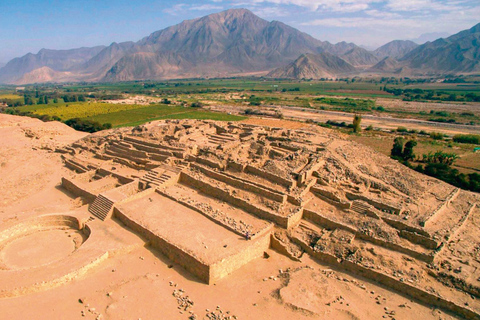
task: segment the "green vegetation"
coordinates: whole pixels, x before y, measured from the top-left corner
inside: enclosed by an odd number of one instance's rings
[[[99,123],[94,121],[81,119],[77,118],[73,118],[75,119],[70,119],[64,122],[68,125],[76,130],[92,133],[103,130],[112,128],[112,125],[108,123],[102,124]]]
[[[335,98],[327,98],[321,97],[323,98],[316,98],[315,101],[321,103],[319,104],[324,104],[335,107],[334,109],[343,111],[347,112],[370,111],[375,107],[375,100],[354,99],[348,98],[343,99]]]
[[[461,143],[476,144],[480,144],[480,135],[476,135],[471,134],[467,135],[456,135],[453,137],[453,141],[456,142]]]
[[[361,130],[361,119],[362,121],[361,115],[355,114],[353,121],[353,132],[355,133],[359,133]]]
[[[438,151],[434,153],[423,154],[421,158],[416,158],[413,150],[417,143],[416,141],[410,140],[404,145],[404,138],[400,137],[395,138],[391,153],[391,158],[398,160],[403,164],[417,171],[444,181],[458,187],[472,191],[480,192],[480,174],[474,172],[469,174],[460,173],[457,169],[451,167],[458,158],[458,156],[454,153],[447,153],[442,151]],[[414,161],[418,163],[415,167],[409,161]],[[422,165],[423,162],[425,166]]]

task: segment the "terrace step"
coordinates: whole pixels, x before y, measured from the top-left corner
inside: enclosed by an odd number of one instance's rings
[[[355,200],[355,202],[354,200],[350,209],[360,214],[364,214],[368,211],[372,209],[372,206],[369,204],[363,201]]]
[[[101,220],[104,221],[108,214],[112,208],[114,203],[110,200],[102,195],[99,195],[90,206],[89,208],[89,212],[96,217]]]
[[[178,174],[176,175],[172,172],[170,172],[166,171],[161,173],[159,172],[154,169],[149,171],[141,178],[140,177],[140,182],[141,182],[148,187],[159,187],[175,178],[175,180],[178,176]]]

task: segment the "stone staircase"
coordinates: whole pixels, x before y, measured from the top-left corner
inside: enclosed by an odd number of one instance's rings
[[[101,220],[104,221],[108,215],[113,206],[114,202],[110,200],[102,195],[99,195],[90,206],[89,208],[89,212],[96,217]]]
[[[236,140],[234,137],[226,135],[216,134],[207,134],[208,140],[210,143],[215,144],[223,144],[236,141]]]
[[[366,214],[367,212],[368,211],[372,209],[372,206],[367,203],[363,201],[355,200],[353,202],[351,207],[350,210],[354,211],[360,214]]]

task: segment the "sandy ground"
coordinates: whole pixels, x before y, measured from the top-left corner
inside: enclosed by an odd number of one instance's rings
[[[480,126],[463,125],[446,123],[438,123],[413,119],[406,119],[389,117],[372,115],[362,115],[362,127],[367,127],[371,125],[375,128],[386,130],[395,130],[401,126],[406,127],[410,130],[414,129],[419,131],[424,130],[428,132],[440,132],[451,135],[458,134],[466,134],[470,133],[477,134],[480,132]],[[279,106],[275,109],[282,113],[284,118],[304,122],[310,120],[326,123],[329,120],[339,122],[344,122],[348,124],[352,123],[353,119],[353,114],[349,113],[323,110],[317,110],[295,107]],[[245,108],[225,105],[209,106],[211,110],[232,113],[242,113]],[[248,123],[259,125],[276,126],[275,122],[265,122],[265,119],[255,120],[260,118],[251,118]],[[295,129],[300,128],[305,125],[299,124],[299,126],[290,125],[281,127]],[[280,127],[284,122],[278,122]]]
[[[0,319],[189,319],[193,313],[200,319],[225,319],[231,316],[240,319],[378,319],[382,318],[399,319],[449,319],[453,317],[441,311],[414,302],[407,298],[361,278],[350,276],[313,261],[306,254],[301,262],[295,262],[269,249],[265,258],[259,258],[213,285],[203,284],[157,252],[146,247],[138,247],[130,253],[113,255],[82,276],[57,287],[11,298],[0,298]],[[72,142],[85,135],[57,123],[43,123],[34,119],[0,115],[0,204],[0,229],[15,225],[20,220],[41,214],[65,212],[81,208],[81,204],[57,187],[62,175],[72,174],[61,163],[60,154],[48,152],[54,146]],[[3,254],[7,256],[10,264],[16,264],[20,268],[41,267],[45,262],[45,255],[50,255],[51,245],[59,249],[50,259],[65,257],[71,249],[71,241],[55,231],[48,231],[12,242]],[[186,308],[185,301],[193,302],[192,307]]]

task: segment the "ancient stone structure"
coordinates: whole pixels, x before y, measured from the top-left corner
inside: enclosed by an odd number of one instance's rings
[[[480,318],[478,310],[437,294],[445,286],[454,287],[461,292],[480,298],[478,242],[464,230],[480,215],[479,196],[405,169],[394,161],[331,133],[317,130],[304,131],[262,127],[243,124],[202,121],[176,120],[151,123],[134,128],[118,129],[106,135],[92,135],[57,151],[63,153],[65,165],[76,173],[62,179],[62,187],[89,204],[90,218],[78,222],[78,229],[88,228],[89,224],[112,219],[124,225],[170,259],[205,283],[213,283],[263,254],[270,247],[294,260],[300,260],[304,253],[330,265],[373,280],[420,301],[472,319]]]

